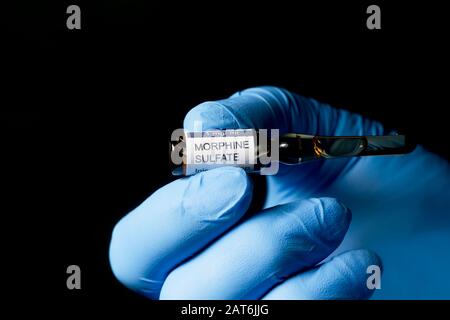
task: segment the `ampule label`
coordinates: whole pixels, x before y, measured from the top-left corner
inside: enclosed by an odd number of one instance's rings
[[[244,170],[251,171],[256,163],[256,131],[251,129],[228,129],[226,130],[219,130],[199,132],[186,132],[186,156],[185,165],[186,175],[194,174],[199,172],[226,165],[232,165],[242,167]]]

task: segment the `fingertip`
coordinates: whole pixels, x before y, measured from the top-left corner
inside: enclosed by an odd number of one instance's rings
[[[267,209],[267,218],[271,220],[269,230],[274,236],[275,241],[272,245],[275,256],[295,247],[299,257],[303,255],[301,268],[310,267],[323,260],[337,248],[342,241],[350,224],[351,214],[349,210],[335,199],[331,198],[311,198],[311,199],[295,201]],[[292,255],[291,251],[288,255]]]
[[[232,113],[228,111],[224,105],[218,101],[209,101],[200,104],[193,108],[186,114],[183,125],[185,130],[194,132],[218,129],[231,129],[239,127]]]
[[[381,288],[381,286],[377,287],[372,281],[371,276],[377,277],[381,275],[383,269],[380,257],[372,251],[365,249],[358,249],[345,252],[333,258],[327,267],[329,272],[339,273],[341,278],[341,282],[337,282],[340,288],[336,288],[336,292],[341,292],[342,299],[367,299],[371,297],[377,288]],[[375,279],[374,277],[373,281],[380,281],[380,279]],[[380,271],[379,275],[375,274]],[[337,279],[337,274],[335,276]]]
[[[378,266],[380,269],[382,273],[383,271],[383,266],[381,258],[377,255],[374,251],[366,249],[356,249],[354,250],[348,251],[343,253],[342,255],[345,256],[346,254],[350,257],[355,261],[357,261],[363,265],[361,266],[368,268],[366,267],[373,266]]]
[[[323,197],[321,198],[312,198],[308,200],[309,211],[308,212],[304,219],[307,225],[311,226],[309,230],[314,230],[313,236],[315,236],[319,241],[334,247],[340,243],[344,237],[349,227],[351,220],[351,211],[335,198],[327,197]]]
[[[350,269],[355,270],[359,270],[363,273],[366,274],[368,267],[373,266],[378,266],[382,271],[382,265],[381,258],[374,252],[370,250],[366,249],[356,249],[354,250],[350,250],[342,253],[334,257],[331,261],[335,260],[345,264],[346,266],[350,266]]]
[[[324,226],[330,236],[334,236],[345,235],[351,222],[352,218],[352,211],[341,202],[335,198],[329,197],[323,197],[321,198],[317,198],[312,200],[318,203],[316,213],[316,217],[320,219]]]
[[[135,266],[139,264],[139,261],[134,260],[134,264],[130,263],[128,256],[123,252],[129,252],[130,248],[127,240],[130,236],[131,231],[121,219],[115,226],[112,233],[109,249],[109,262],[111,270],[116,279],[123,285],[131,290],[135,290],[140,287],[139,278],[140,272],[136,270]]]
[[[292,111],[297,108],[294,96],[286,90],[275,87],[266,86],[250,88],[236,93],[227,99],[205,102],[198,105],[189,111],[186,116],[184,122],[184,128],[188,131],[201,131],[219,129],[233,129],[244,128],[267,129],[280,129],[281,132],[287,132],[292,118]]]
[[[361,249],[345,252],[322,264],[314,268],[290,278],[273,289],[264,296],[264,299],[274,300],[285,299],[293,299],[318,300],[333,299],[346,300],[367,299],[371,297],[376,288],[368,285],[370,275],[372,274],[368,271],[371,266],[379,266],[381,270],[381,260],[376,254],[368,250]],[[380,279],[375,280],[380,282]]]
[[[185,212],[198,218],[202,221],[207,222],[222,220],[235,220],[236,217],[244,214],[250,205],[253,187],[251,180],[242,168],[229,166],[225,166],[202,172],[192,177],[191,178],[182,201],[182,207]]]

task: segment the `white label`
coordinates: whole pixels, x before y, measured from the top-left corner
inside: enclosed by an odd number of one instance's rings
[[[198,132],[186,132],[186,176],[214,168],[227,165],[239,166],[250,172],[256,163],[256,150],[255,146],[256,138],[256,131],[251,129],[238,129],[234,130],[221,130]]]

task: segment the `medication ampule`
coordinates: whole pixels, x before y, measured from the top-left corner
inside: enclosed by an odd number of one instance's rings
[[[238,166],[249,172],[260,172],[262,168],[266,168],[275,162],[292,165],[320,159],[329,159],[358,156],[387,155],[408,153],[414,149],[415,145],[406,140],[405,135],[367,136],[320,136],[292,133],[268,138],[266,130],[244,129],[229,129],[225,130],[218,130],[198,132],[183,132],[176,141],[171,141],[171,162],[175,167],[172,172],[175,175],[189,175],[221,166]],[[265,174],[273,174],[277,172],[269,172]]]

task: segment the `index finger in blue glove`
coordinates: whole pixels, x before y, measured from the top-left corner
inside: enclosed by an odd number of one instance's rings
[[[126,286],[151,298],[158,298],[162,284],[170,270],[187,258],[194,254],[236,222],[246,212],[251,200],[252,186],[251,182],[242,169],[231,167],[223,167],[198,174],[194,176],[177,180],[158,190],[139,206],[120,221],[114,229],[110,246],[110,263],[115,276]]]
[[[275,128],[280,129],[280,134],[291,132],[327,135],[348,135],[383,134],[383,129],[382,125],[374,121],[366,119],[359,115],[343,110],[334,109],[328,105],[292,93],[286,90],[275,87],[267,86],[252,88],[236,93],[227,99],[203,103],[190,110],[184,119],[184,129],[191,131],[197,131],[196,122],[201,122],[201,130],[246,128],[269,129]]]

